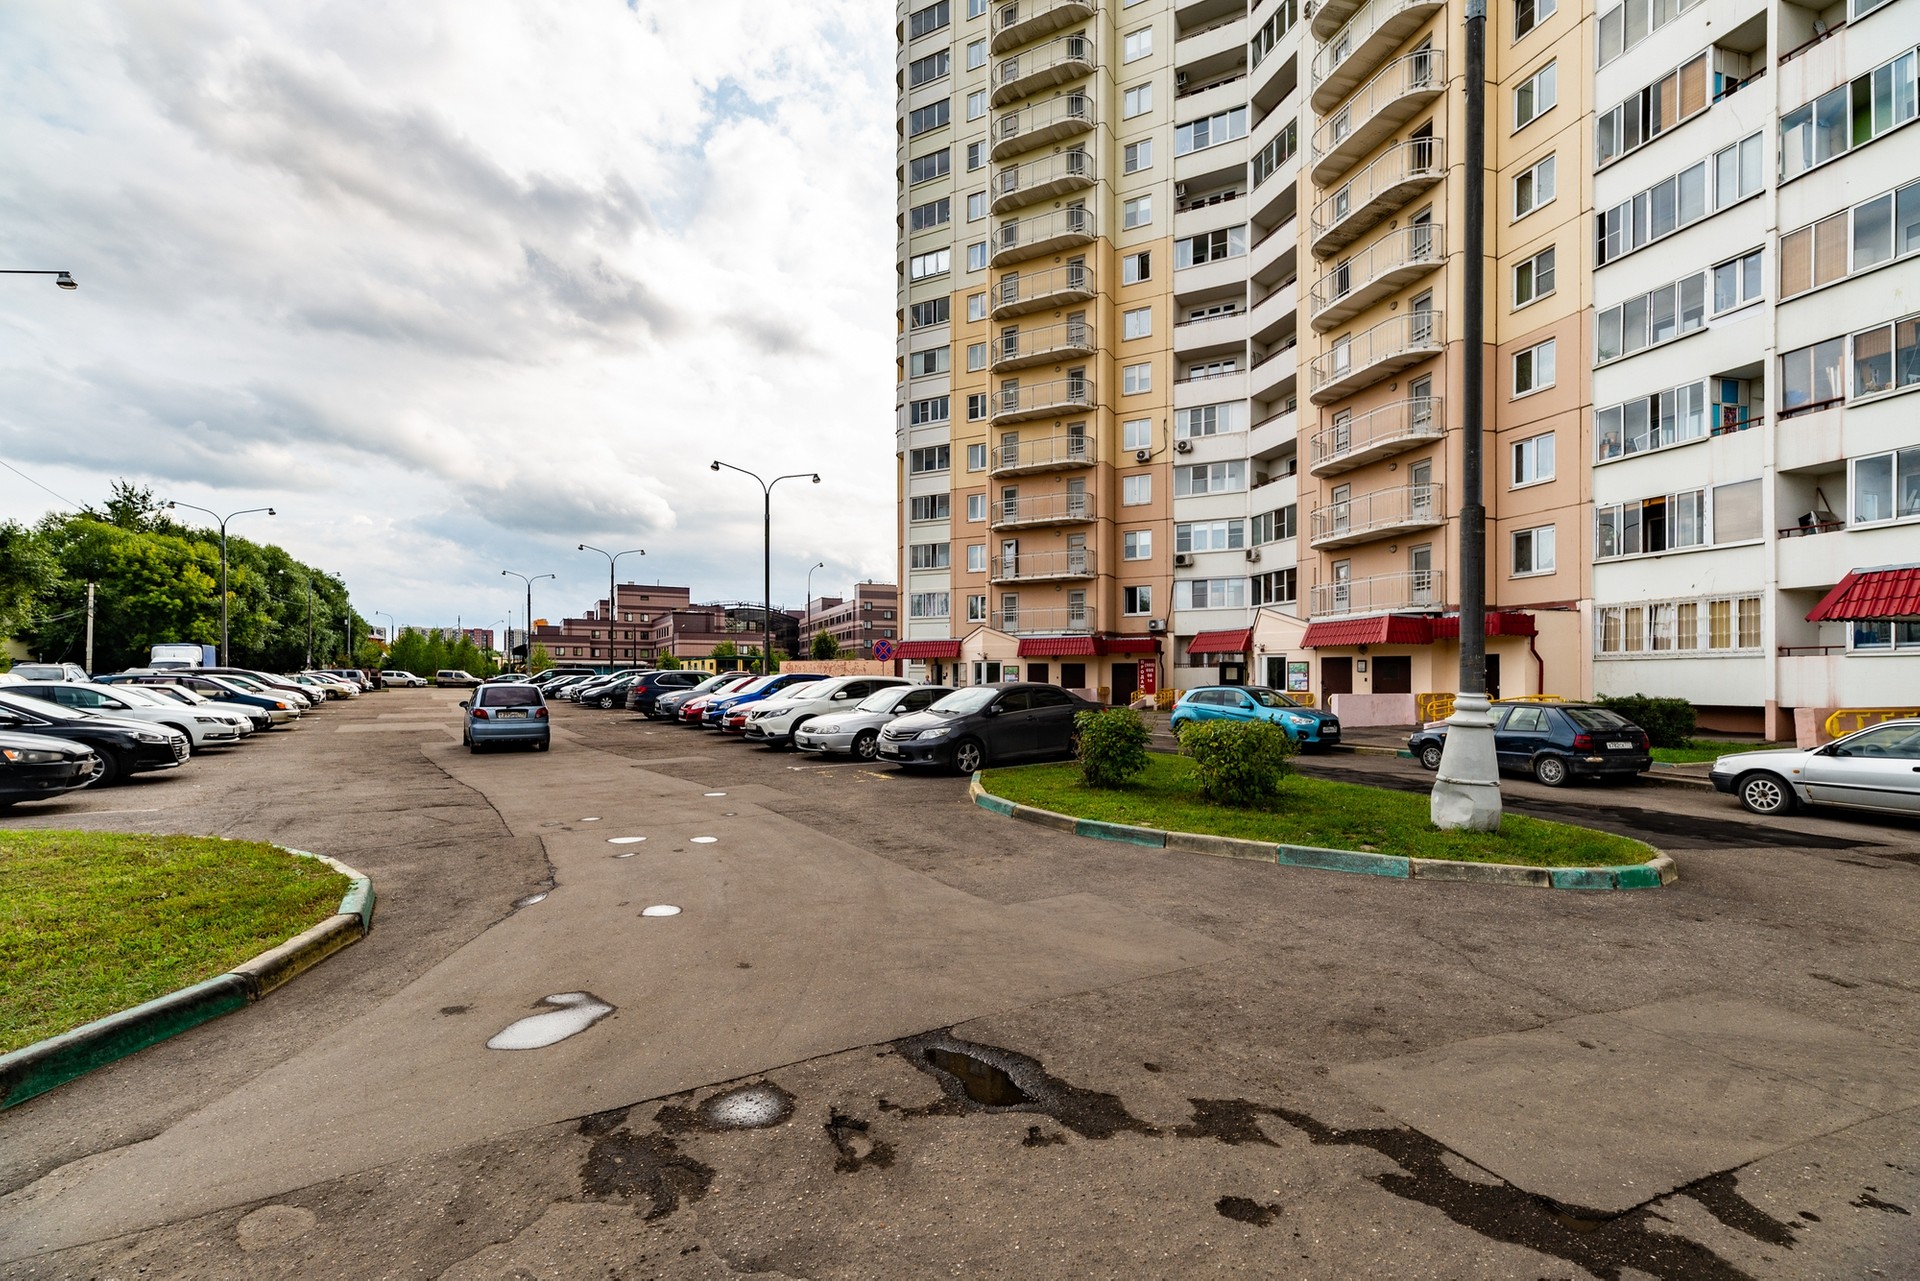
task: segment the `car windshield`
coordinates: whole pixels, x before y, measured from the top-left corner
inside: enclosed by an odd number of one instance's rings
[[[1249,687],[1244,690],[1262,707],[1297,707],[1301,705],[1284,693],[1265,687]]]
[[[124,686],[112,688],[111,694],[131,705],[149,707],[165,705],[165,701],[145,690]]]
[[[266,693],[266,687],[257,682],[245,677],[234,675],[222,675],[221,680],[241,689],[256,693]]]
[[[52,721],[79,721],[93,718],[92,713],[56,704],[50,700],[28,697],[0,696],[0,707],[6,707]]]
[[[728,694],[744,694],[761,692],[778,677],[757,677],[741,684],[727,691]]]
[[[1605,731],[1631,727],[1631,723],[1613,712],[1602,708],[1580,707],[1571,707],[1561,709],[1581,729]]]
[[[910,685],[886,687],[870,695],[859,703],[854,710],[865,712],[883,712],[892,710],[914,687]]]
[[[542,705],[543,700],[539,691],[529,686],[500,685],[500,686],[484,687],[476,692],[475,704],[490,707],[536,707]]]
[[[976,686],[954,692],[933,703],[927,710],[948,715],[964,714],[978,711],[988,705],[1000,691],[996,686]]]
[[[157,697],[191,705],[205,704],[211,701],[194,691],[174,686],[141,687],[142,691]]]

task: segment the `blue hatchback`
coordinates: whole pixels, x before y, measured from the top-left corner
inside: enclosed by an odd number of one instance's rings
[[[1173,710],[1170,723],[1176,735],[1187,725],[1205,720],[1253,721],[1264,720],[1279,724],[1292,739],[1304,745],[1327,746],[1340,742],[1340,723],[1333,714],[1299,704],[1285,693],[1264,686],[1233,686],[1220,685],[1193,688],[1184,693]]]
[[[522,744],[542,751],[549,750],[551,739],[550,714],[541,690],[529,684],[481,685],[473,691],[470,698],[460,704],[463,711],[463,740],[471,752],[477,753],[490,744]]]

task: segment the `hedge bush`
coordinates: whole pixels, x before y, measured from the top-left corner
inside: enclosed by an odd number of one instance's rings
[[[1084,711],[1076,714],[1077,754],[1083,781],[1088,787],[1120,788],[1147,769],[1149,762],[1147,748],[1151,735],[1150,729],[1137,713],[1127,708],[1111,708],[1098,711]]]
[[[1630,696],[1600,697],[1594,700],[1647,732],[1653,747],[1682,748],[1690,746],[1697,721],[1696,709],[1686,699],[1635,694]]]
[[[1278,797],[1280,783],[1291,770],[1291,761],[1299,746],[1280,726],[1268,721],[1240,722],[1209,720],[1189,724],[1180,735],[1181,745],[1193,759],[1202,795],[1216,803],[1245,808],[1265,805]]]

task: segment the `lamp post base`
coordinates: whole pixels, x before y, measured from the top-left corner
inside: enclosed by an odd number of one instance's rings
[[[1502,811],[1490,703],[1484,694],[1461,694],[1456,699],[1453,714],[1447,719],[1448,731],[1431,797],[1430,820],[1442,830],[1495,831],[1499,827]]]

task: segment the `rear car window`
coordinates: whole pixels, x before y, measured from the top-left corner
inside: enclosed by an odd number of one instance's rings
[[[1610,730],[1630,725],[1630,723],[1617,714],[1602,708],[1579,707],[1561,709],[1579,728],[1591,730]]]
[[[480,705],[491,707],[534,707],[542,705],[543,700],[539,691],[529,686],[519,685],[499,685],[501,686],[484,687],[478,691]]]

